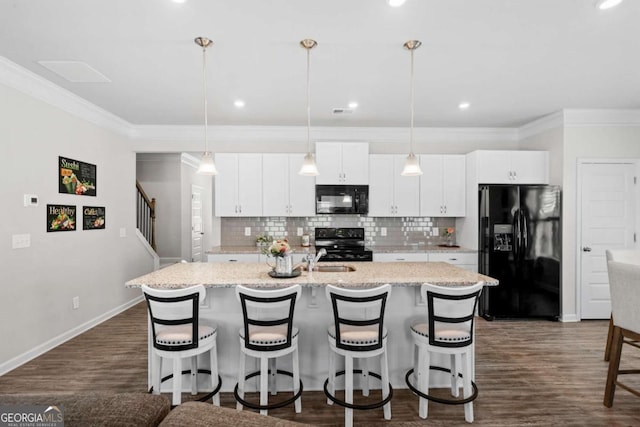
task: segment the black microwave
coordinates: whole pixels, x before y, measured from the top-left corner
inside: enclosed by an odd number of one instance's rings
[[[316,214],[361,214],[366,215],[368,212],[368,185],[316,185]]]

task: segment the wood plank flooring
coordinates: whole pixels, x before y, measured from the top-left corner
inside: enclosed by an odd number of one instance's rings
[[[617,390],[613,407],[607,409],[602,403],[608,364],[603,359],[608,321],[585,321],[578,323],[560,323],[544,321],[499,321],[489,322],[479,319],[477,323],[476,380],[480,393],[474,404],[476,426],[552,426],[623,426],[640,425],[640,399],[621,389]],[[147,387],[146,328],[146,307],[142,303],[5,375],[0,378],[0,393],[78,392],[96,390],[119,392],[144,392]],[[425,421],[417,417],[418,399],[406,390],[396,390],[392,403],[392,421],[384,421],[381,410],[355,412],[355,425],[392,425],[403,422],[407,425],[466,425],[462,407],[429,403],[429,419]],[[303,413],[295,414],[292,407],[269,411],[272,416],[319,425],[341,425],[343,421],[343,408],[327,405],[323,392],[303,392]],[[640,367],[640,350],[624,345],[621,367]],[[231,393],[223,393],[222,406],[235,407],[235,402]],[[640,388],[640,378],[625,379],[629,383]]]

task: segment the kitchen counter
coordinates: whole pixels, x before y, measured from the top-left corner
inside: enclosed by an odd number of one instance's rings
[[[426,317],[426,309],[419,292],[421,284],[427,281],[447,286],[458,286],[482,281],[491,286],[498,285],[497,280],[442,262],[399,262],[322,263],[322,265],[348,265],[357,269],[352,272],[302,272],[299,277],[288,279],[275,279],[268,276],[269,267],[263,263],[233,263],[179,263],[126,282],[127,287],[138,288],[143,284],[158,288],[180,288],[201,284],[207,287],[206,300],[200,306],[200,317],[218,325],[218,360],[223,392],[232,392],[237,381],[239,345],[238,332],[243,325],[242,310],[236,296],[236,285],[266,288],[279,288],[299,284],[303,286],[301,298],[295,305],[295,322],[300,331],[299,338],[299,355],[301,376],[305,390],[322,390],[324,382],[328,375],[328,361],[327,327],[333,321],[331,304],[325,295],[325,286],[330,284],[343,287],[364,288],[390,283],[393,287],[386,305],[385,326],[388,330],[388,351],[390,382],[394,388],[405,388],[404,375],[412,366],[413,347],[408,325]],[[444,388],[450,384],[450,376],[435,370],[430,376],[430,385]],[[434,355],[431,362],[444,366],[449,366],[449,357]],[[255,390],[256,381],[247,381],[247,392]],[[163,376],[170,374],[171,364],[163,364]],[[204,358],[198,362],[202,369],[208,369],[208,360]],[[282,362],[283,369],[290,370],[290,363],[285,357]],[[190,390],[190,384],[186,379],[183,389]],[[372,382],[373,389],[379,387],[379,382]],[[202,383],[202,390],[210,386],[206,383]],[[168,384],[163,386],[163,391],[168,391]],[[254,371],[249,363],[248,372]],[[153,358],[149,356],[149,363],[153,363]],[[203,376],[199,381],[209,380]]]
[[[476,250],[460,247],[448,247],[436,245],[430,245],[417,244],[413,245],[399,245],[395,246],[391,245],[372,245],[366,247],[376,253],[435,253],[444,252],[467,253],[476,253]],[[205,252],[209,254],[261,254],[263,247],[251,246],[216,246]],[[306,247],[296,246],[292,247],[294,253],[302,253],[315,252],[315,246]]]
[[[201,284],[207,287],[232,287],[238,285],[244,285],[261,288],[280,288],[298,284],[307,287],[325,286],[329,284],[344,287],[369,288],[389,283],[395,286],[419,286],[425,282],[446,286],[461,286],[483,281],[489,286],[498,285],[498,280],[466,270],[444,262],[408,262],[404,263],[382,262],[338,263],[330,262],[321,265],[347,265],[353,267],[356,271],[346,272],[301,272],[300,276],[286,279],[272,278],[268,275],[270,267],[263,263],[224,263],[220,264],[200,263],[178,263],[126,282],[126,287],[138,287],[142,285],[170,289],[187,287]]]

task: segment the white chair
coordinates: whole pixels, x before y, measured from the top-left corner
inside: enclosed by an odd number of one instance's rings
[[[620,249],[618,250],[606,250],[606,260],[631,264],[640,265],[640,251],[636,250]],[[610,360],[611,347],[613,336],[614,325],[613,320],[613,315],[610,319],[604,358],[605,362]],[[636,341],[627,341],[627,343],[639,348],[640,348],[640,344]]]
[[[328,329],[328,338],[330,347],[329,366],[329,378],[325,381],[324,390],[329,404],[336,403],[345,408],[345,426],[349,427],[353,426],[353,409],[367,410],[383,407],[384,419],[391,419],[391,400],[393,393],[389,380],[387,352],[387,330],[384,326],[384,319],[386,303],[391,292],[391,286],[387,284],[373,289],[348,289],[327,285],[326,294],[332,305],[334,322]],[[369,375],[381,380],[382,400],[368,405],[357,405],[353,403],[353,373],[361,373],[363,382],[363,396],[369,396]],[[368,363],[364,363],[364,369],[354,370],[354,359],[359,358],[367,359],[379,355],[381,374],[369,372]],[[345,400],[340,400],[335,397],[335,376],[345,374]],[[336,355],[345,356],[345,368],[343,372],[336,373]]]
[[[640,397],[640,391],[618,381],[618,376],[622,374],[640,374],[640,369],[631,369],[619,370],[623,343],[628,343],[627,338],[636,341],[640,340],[640,265],[609,261],[608,270],[611,298],[613,325],[613,334],[608,372],[603,403],[607,407],[612,407],[616,385]]]
[[[243,406],[258,410],[263,415],[267,415],[269,409],[279,408],[294,403],[296,413],[301,413],[301,396],[303,388],[299,373],[298,338],[298,328],[293,325],[295,303],[299,300],[301,293],[301,285],[295,285],[284,289],[268,290],[253,289],[242,286],[237,286],[236,293],[242,307],[244,322],[243,328],[239,333],[239,337],[241,350],[237,384],[234,391],[234,395],[237,401],[237,409],[242,410]],[[273,395],[277,395],[277,373],[293,377],[293,397],[284,401],[268,404],[268,387]],[[249,402],[244,399],[245,381],[256,376],[260,376],[260,404],[258,405]],[[292,354],[292,372],[277,369],[276,358],[283,356]],[[246,366],[246,356],[250,356],[260,360],[260,369],[245,376]]]
[[[411,333],[414,344],[417,348],[417,355],[414,351],[414,368],[407,372],[405,380],[409,388],[419,396],[419,416],[425,420],[428,415],[428,400],[445,404],[464,404],[465,420],[470,423],[474,421],[473,403],[478,393],[476,385],[472,380],[473,369],[471,362],[474,350],[474,317],[479,296],[484,285],[483,281],[473,285],[461,287],[445,287],[426,283],[421,286],[421,293],[427,309],[427,322],[411,325]],[[455,398],[446,398],[429,395],[429,374],[431,369],[451,373],[451,395]],[[450,369],[430,365],[431,353],[449,355],[451,365]],[[459,377],[462,377],[463,399],[459,398]]]
[[[199,285],[183,289],[176,289],[168,290],[151,288],[147,286],[142,286],[148,309],[151,328],[151,337],[153,346],[152,357],[152,390],[155,395],[160,393],[161,383],[173,377],[172,398],[172,404],[177,405],[181,404],[182,382],[182,375],[190,373],[191,377],[191,391],[194,396],[198,393],[197,384],[197,373],[210,373],[213,390],[200,400],[206,400],[213,397],[213,403],[219,406],[219,391],[221,387],[221,379],[218,374],[216,341],[217,337],[217,327],[213,324],[207,324],[199,318],[199,303],[204,300],[206,293],[204,286]],[[210,370],[198,369],[198,355],[210,352]],[[173,359],[173,373],[161,379],[163,358]],[[192,363],[189,370],[182,370],[182,361],[188,357]]]

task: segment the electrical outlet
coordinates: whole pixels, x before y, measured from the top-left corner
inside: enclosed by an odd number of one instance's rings
[[[432,232],[432,236],[437,237],[439,236],[439,228],[437,227],[433,227]]]
[[[80,305],[79,296],[75,296],[77,297],[73,297],[72,302],[72,306],[74,310],[78,309]]]
[[[244,235],[247,236],[251,236],[251,227],[245,227],[244,231]]]
[[[383,236],[387,236],[387,228],[385,227],[381,227],[380,230],[380,235]]]
[[[302,236],[303,234],[303,228],[301,227],[297,227],[297,236]]]
[[[38,196],[34,194],[24,194],[24,206],[27,207],[37,207],[38,205]]]

